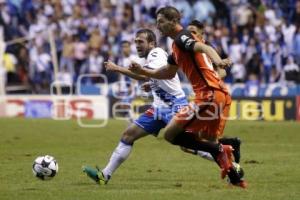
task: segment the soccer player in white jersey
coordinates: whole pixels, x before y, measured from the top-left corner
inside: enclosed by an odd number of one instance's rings
[[[132,149],[133,143],[137,140],[150,134],[157,136],[160,130],[166,126],[174,114],[183,106],[188,104],[184,93],[181,87],[179,79],[177,74],[173,79],[167,80],[162,80],[150,79],[144,76],[133,73],[123,66],[119,66],[109,60],[105,65],[106,69],[109,70],[118,72],[138,80],[150,81],[150,85],[154,100],[151,108],[150,108],[128,127],[123,133],[120,142],[113,152],[109,161],[105,168],[101,170],[86,166],[82,170],[91,178],[99,184],[106,184],[114,172],[128,157]],[[140,58],[145,58],[146,60],[144,67],[150,69],[157,69],[166,65],[168,55],[163,49],[156,47],[156,37],[152,30],[146,29],[141,29],[136,34],[135,41],[137,52]]]

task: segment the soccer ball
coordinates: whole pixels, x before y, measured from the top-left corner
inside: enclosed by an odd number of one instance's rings
[[[43,156],[40,156],[36,158],[33,164],[32,170],[34,175],[35,176],[40,179],[43,180],[49,180],[51,179],[57,174],[58,170],[58,165],[54,157],[47,155]]]

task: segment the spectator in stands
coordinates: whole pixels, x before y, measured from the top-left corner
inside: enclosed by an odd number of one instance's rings
[[[212,17],[216,12],[216,10],[214,6],[211,1],[207,0],[197,0],[193,7],[193,13],[196,15],[193,17],[201,22],[205,22],[211,25],[213,21],[212,22]]]
[[[0,26],[3,27],[4,34],[4,38],[9,39],[7,40],[12,39],[12,36],[14,31],[12,25],[11,27],[12,21],[12,17],[13,17],[11,13],[9,12],[9,8],[6,3],[6,0],[0,0]]]
[[[242,59],[242,55],[245,51],[245,50],[244,46],[240,43],[239,44],[239,40],[238,37],[234,37],[232,43],[229,47],[229,56],[232,60],[233,63],[235,63],[241,60]]]
[[[99,75],[102,73],[103,67],[104,58],[100,53],[100,51],[96,48],[90,48],[89,53],[89,55],[86,63],[81,69],[80,74],[84,74]],[[86,81],[89,83],[97,83],[97,80],[99,80],[99,78],[95,76],[95,77],[88,78]]]
[[[281,28],[283,30],[281,30],[283,34],[284,38],[284,42],[285,42],[287,49],[287,53],[290,54],[292,53],[293,49],[293,40],[296,29],[296,26],[287,21],[284,21]]]
[[[250,75],[249,73],[248,79],[245,84],[244,95],[248,97],[254,97],[258,96],[259,86],[259,82],[258,78],[256,74],[251,73]]]
[[[247,74],[254,74],[259,81],[262,78],[260,77],[262,70],[263,72],[263,66],[261,58],[259,54],[257,53],[255,53],[251,59],[247,62],[246,67]]]
[[[19,78],[21,84],[26,85],[27,85],[29,80],[28,75],[29,65],[29,61],[28,56],[29,58],[28,51],[25,46],[21,46],[18,52],[17,57],[18,62],[17,63],[17,71]]]
[[[191,20],[193,16],[193,10],[190,4],[190,2],[186,1],[179,0],[175,0],[174,3],[175,7],[181,12],[182,16],[182,17],[181,21],[184,26],[187,26],[188,24]]]
[[[300,1],[298,0],[296,3],[295,8],[295,12],[294,10],[292,17],[292,21],[291,19],[292,23],[293,23],[298,27],[300,27]]]
[[[246,71],[245,66],[242,61],[241,59],[239,60],[238,60],[234,63],[233,64],[231,68],[231,73],[233,77],[234,83],[243,83],[245,81]]]
[[[13,54],[9,53],[5,53],[3,56],[3,65],[5,69],[7,78],[6,79],[8,83],[14,83],[14,84],[18,82],[19,80],[17,73],[16,67],[17,63],[17,59],[16,58]]]
[[[269,83],[277,83],[280,79],[280,72],[278,72],[276,67],[274,66],[272,66],[270,76]]]
[[[100,51],[103,44],[103,39],[99,30],[100,29],[94,28],[91,33],[90,35],[89,42],[89,48],[94,49],[98,51]]]
[[[263,81],[266,83],[268,83],[270,78],[270,75],[273,64],[273,60],[272,45],[270,42],[266,42],[263,46],[262,53],[262,59],[264,68],[263,69]]]
[[[75,35],[74,48],[74,64],[75,80],[75,82],[80,74],[81,69],[86,63],[88,55],[87,56],[88,47],[87,43],[83,41],[80,39],[80,35]]]
[[[255,40],[254,38],[250,38],[247,44],[245,45],[248,45],[245,51],[245,60],[246,64],[252,57],[253,59],[254,54],[258,53],[257,45]]]
[[[294,46],[293,47],[293,55],[296,55],[294,56],[297,64],[300,65],[300,26],[299,26],[296,31],[295,34],[293,41]],[[299,4],[300,6],[300,3]]]
[[[59,64],[60,71],[67,71],[72,75],[70,76],[74,77],[74,54],[75,44],[72,35],[65,34],[63,40],[63,46],[62,53]]]
[[[50,85],[51,81],[53,80],[52,75],[53,77],[53,71],[51,68],[52,65],[51,58],[50,54],[43,49],[43,47],[34,46],[36,47],[30,50],[30,77],[32,85],[33,91],[35,93],[41,94],[45,94],[49,93]]]
[[[48,29],[55,30],[55,38],[58,54],[63,53],[59,63],[61,72],[66,64],[68,69],[64,69],[72,74],[75,70],[77,76],[82,72],[86,72],[91,67],[83,65],[88,61],[88,50],[98,48],[100,56],[116,61],[120,58],[121,40],[131,40],[135,30],[140,27],[152,28],[155,24],[155,11],[161,6],[174,4],[180,9],[183,15],[183,25],[193,17],[205,23],[208,39],[222,54],[228,54],[236,64],[241,58],[247,71],[255,74],[258,79],[269,83],[273,73],[272,65],[275,66],[278,73],[282,74],[287,55],[293,55],[296,64],[300,64],[299,30],[300,24],[300,0],[287,1],[237,0],[232,1],[216,0],[200,0],[196,1],[180,0],[137,0],[133,1],[123,0],[117,1],[103,0],[99,1],[91,0],[36,1],[30,0],[10,1],[0,0],[0,26],[4,28],[5,42],[18,37],[33,38],[29,42],[24,44],[31,51],[37,46],[49,52],[49,44]],[[8,45],[7,52],[13,54],[17,59],[16,71],[17,77],[22,83],[26,84],[29,74],[33,70],[28,70],[29,56],[26,57],[22,45]],[[73,54],[69,42],[65,41],[65,35],[76,35],[79,39]],[[160,38],[161,46],[167,49],[171,41]],[[109,82],[116,81],[114,77],[107,73]],[[75,63],[76,69],[73,68],[71,63]],[[270,52],[265,48],[270,45]],[[93,67],[93,71],[100,71]],[[8,84],[13,80],[9,79]],[[263,71],[261,65],[265,67]],[[229,73],[229,77],[233,75]]]
[[[300,71],[299,67],[294,61],[293,57],[291,56],[289,56],[287,60],[287,64],[285,65],[283,69],[282,76],[284,77],[284,81],[287,81],[285,82],[293,84],[297,83],[300,83]]]

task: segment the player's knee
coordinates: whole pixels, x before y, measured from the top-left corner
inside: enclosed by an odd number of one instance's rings
[[[127,131],[125,131],[122,136],[122,141],[123,141],[129,144],[132,144],[136,141],[137,137],[134,137],[136,136],[132,133]]]

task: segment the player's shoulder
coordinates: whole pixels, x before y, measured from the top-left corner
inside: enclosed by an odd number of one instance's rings
[[[194,36],[187,30],[184,29],[179,32],[178,33],[175,38],[174,41],[177,46],[183,49],[187,49],[191,44],[195,42],[195,40]]]
[[[155,47],[157,48],[153,48],[149,53],[147,57],[147,60],[150,60],[159,58],[166,57],[168,56],[167,52],[163,49],[159,47]]]
[[[179,41],[184,42],[188,39],[191,38],[193,38],[193,36],[191,32],[185,29],[182,29],[182,30],[178,32],[174,40],[175,40],[175,42]]]

